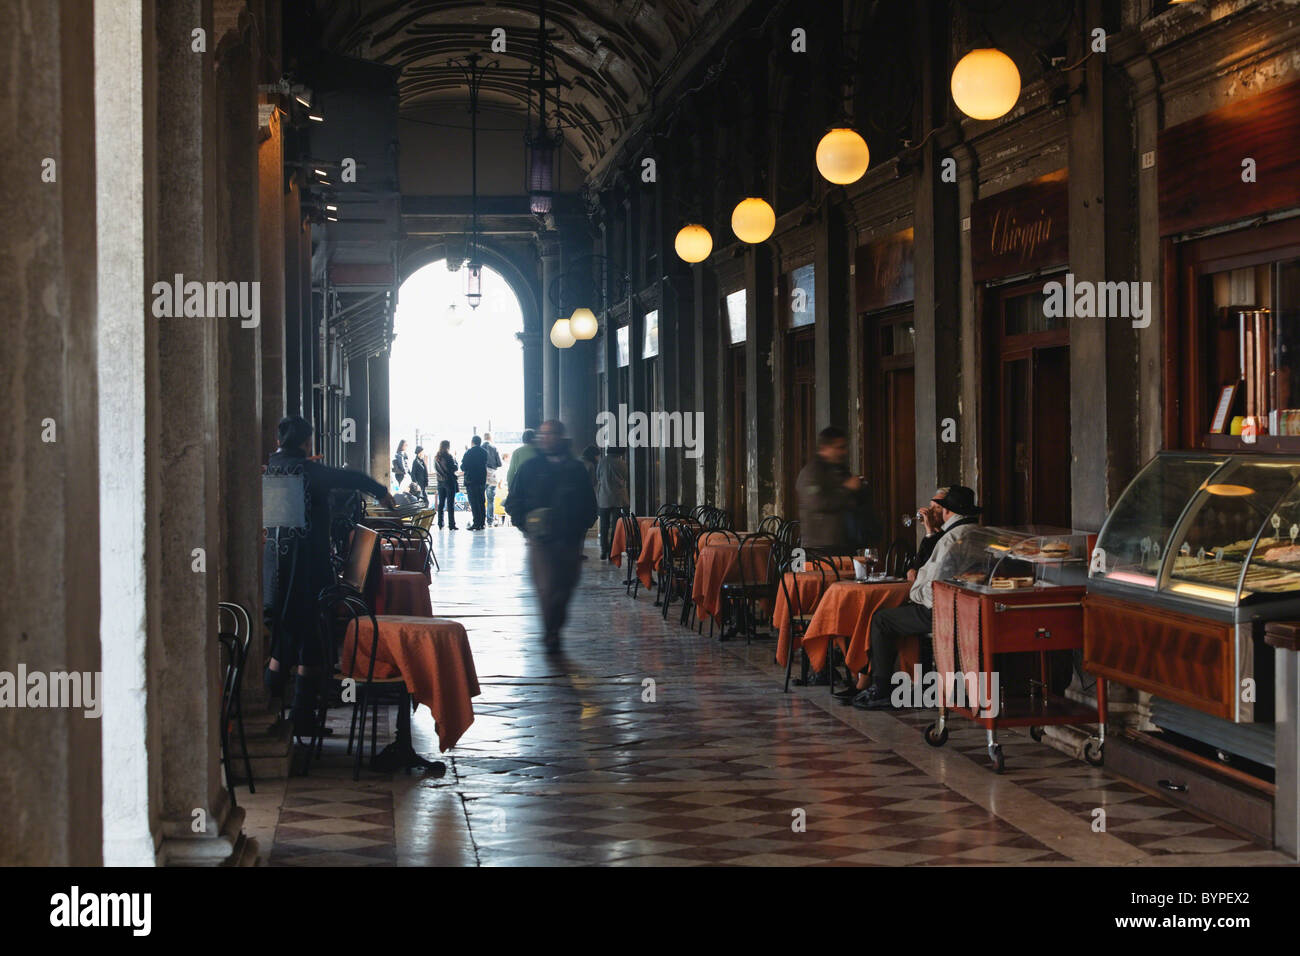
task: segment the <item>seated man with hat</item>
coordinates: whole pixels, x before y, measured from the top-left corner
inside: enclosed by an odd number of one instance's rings
[[[942,532],[928,561],[917,571],[907,602],[897,607],[877,611],[872,618],[869,637],[870,677],[867,687],[851,700],[854,707],[868,710],[890,708],[893,676],[900,638],[909,635],[928,634],[931,629],[933,602],[932,586],[934,581],[943,579],[951,569],[948,558],[957,542],[977,523],[981,509],[976,505],[974,492],[966,486],[952,486],[942,495],[932,499],[942,510]]]

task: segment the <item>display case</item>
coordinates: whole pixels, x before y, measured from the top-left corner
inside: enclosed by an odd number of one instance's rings
[[[1233,721],[1271,719],[1272,654],[1261,642],[1264,621],[1300,618],[1300,459],[1271,456],[1167,451],[1154,457],[1122,493],[1101,531],[1090,560],[1085,613],[1085,668],[1185,706]]]
[[[937,578],[980,593],[996,593],[1085,583],[1088,554],[1088,538],[1086,534],[1063,529],[1037,526],[1010,528],[977,526],[969,528],[948,552]]]

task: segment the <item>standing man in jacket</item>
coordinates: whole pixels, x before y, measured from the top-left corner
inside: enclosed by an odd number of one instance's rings
[[[541,610],[546,651],[554,654],[560,650],[561,632],[567,616],[567,607],[579,578],[584,537],[596,516],[596,502],[587,470],[570,452],[564,426],[560,421],[551,420],[542,423],[538,453],[520,468],[510,488],[507,504],[513,523],[522,530],[528,541],[530,567]]]
[[[485,514],[484,510],[487,476],[488,458],[482,447],[482,437],[473,435],[471,447],[462,455],[461,466],[466,492],[472,512],[472,522],[468,529],[474,531],[483,530],[485,526]]]
[[[495,500],[497,481],[497,471],[502,465],[502,461],[498,451],[490,442],[490,433],[484,433],[482,447],[487,458],[486,485],[486,514],[487,524],[495,527]]]
[[[624,449],[620,447],[611,447],[601,456],[596,468],[596,495],[600,518],[600,556],[602,560],[608,560],[612,539],[612,528],[622,510],[630,506],[629,487],[629,474]]]
[[[848,455],[847,437],[842,429],[832,426],[823,429],[818,435],[817,456],[799,472],[796,482],[801,538],[804,547],[822,549],[832,554],[849,554],[857,548],[855,518],[860,509],[865,488],[860,477],[851,475],[845,463]]]
[[[297,671],[291,711],[295,735],[309,737],[315,729],[316,705],[325,670],[335,662],[323,660],[323,649],[318,634],[318,596],[325,587],[337,581],[330,561],[331,491],[337,489],[370,493],[388,508],[395,506],[391,492],[365,473],[329,467],[311,459],[312,426],[300,416],[289,416],[278,422],[278,450],[271,455],[264,473],[268,476],[301,477],[301,485],[309,505],[304,529],[267,529],[277,532],[265,544],[263,572],[264,615],[272,631],[272,648],[263,680],[270,696],[283,698],[288,674]]]

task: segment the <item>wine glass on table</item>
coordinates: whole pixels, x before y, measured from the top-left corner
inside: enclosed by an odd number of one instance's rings
[[[866,547],[863,552],[863,562],[867,572],[869,579],[874,579],[880,576],[881,568],[881,562],[879,550],[873,547]]]

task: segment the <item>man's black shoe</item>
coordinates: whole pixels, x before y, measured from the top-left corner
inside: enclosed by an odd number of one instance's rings
[[[858,709],[871,710],[889,709],[893,708],[888,691],[880,689],[873,684],[852,699],[852,706]]]
[[[847,688],[833,692],[833,696],[844,703],[848,703],[861,692],[854,684],[851,683]]]

